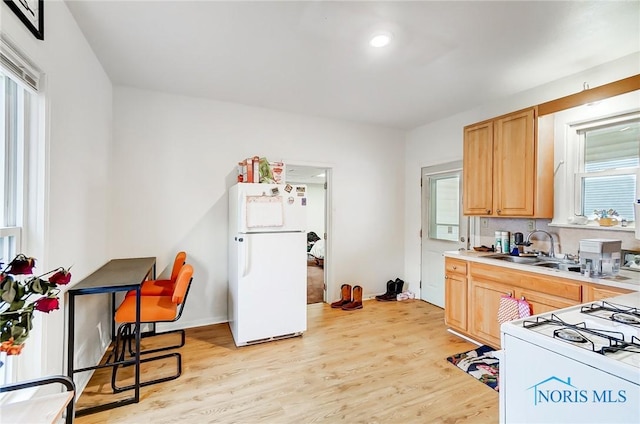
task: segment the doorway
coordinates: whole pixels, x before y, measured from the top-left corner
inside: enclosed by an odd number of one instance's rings
[[[330,265],[328,243],[328,183],[331,169],[318,166],[292,165],[287,164],[285,173],[286,181],[292,184],[305,184],[307,188],[307,297],[307,304],[326,302],[327,296],[327,267]]]
[[[448,163],[422,168],[421,183],[422,187],[421,202],[422,215],[421,220],[421,299],[440,307],[444,308],[444,251],[468,249],[469,231],[469,219],[462,214],[462,161]]]

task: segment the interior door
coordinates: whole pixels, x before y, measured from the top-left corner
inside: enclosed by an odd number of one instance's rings
[[[307,300],[308,304],[327,302],[329,297],[335,297],[326,293],[330,293],[329,280],[332,263],[330,259],[331,243],[330,231],[331,225],[331,168],[319,165],[308,165],[286,164],[286,179],[288,183],[298,183],[307,185],[307,233],[313,232],[324,241],[324,257],[320,263],[313,255],[309,254],[306,259],[308,280],[308,293]]]
[[[420,298],[439,307],[444,307],[444,252],[453,250],[468,249],[468,218],[462,215],[462,161],[422,168],[422,206],[421,283]]]

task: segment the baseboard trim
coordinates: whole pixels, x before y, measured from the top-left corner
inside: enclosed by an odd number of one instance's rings
[[[452,329],[448,328],[447,331],[453,334],[458,337],[462,338],[478,346],[482,346],[483,344],[475,340],[456,331]]]

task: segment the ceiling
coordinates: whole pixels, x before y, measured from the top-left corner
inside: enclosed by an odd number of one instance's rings
[[[336,1],[131,1],[65,1],[114,84],[230,102],[300,114],[339,119],[400,129],[410,129],[640,51],[640,1],[414,1],[410,2]],[[391,45],[377,49],[367,45],[371,33],[383,30],[394,34]]]

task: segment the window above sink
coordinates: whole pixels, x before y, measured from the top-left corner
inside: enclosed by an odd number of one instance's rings
[[[637,176],[639,172],[638,133],[640,129],[640,91],[635,91],[606,99],[593,105],[585,105],[561,111],[540,119],[554,119],[555,168],[554,185],[555,194],[554,207],[554,217],[550,226],[559,226],[632,232],[635,228],[633,206],[637,198]],[[613,227],[600,227],[594,219],[593,209],[616,209],[620,214],[619,221]],[[571,223],[576,215],[584,215],[590,218],[587,225]],[[625,218],[626,227],[622,226],[621,218]]]

